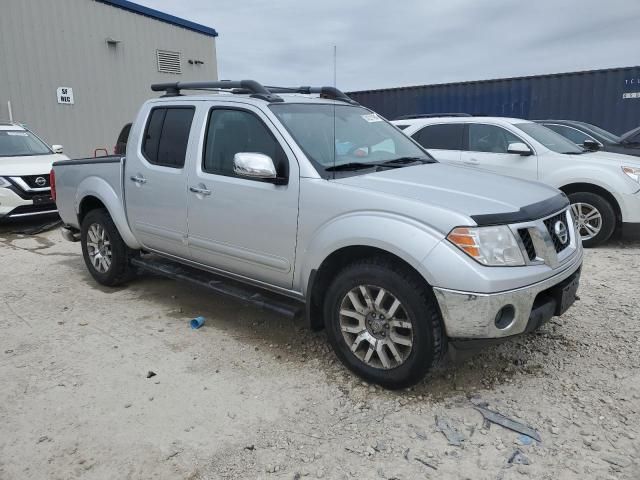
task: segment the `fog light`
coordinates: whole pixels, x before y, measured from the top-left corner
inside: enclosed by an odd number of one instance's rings
[[[503,330],[509,327],[513,323],[515,315],[515,310],[513,305],[506,305],[496,314],[495,321],[495,326],[499,329]]]

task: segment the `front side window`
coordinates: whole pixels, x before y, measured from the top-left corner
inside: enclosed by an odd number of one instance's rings
[[[25,130],[0,130],[0,157],[28,156],[43,155],[48,155],[53,153],[48,146],[30,132]]]
[[[409,158],[431,159],[431,157],[396,128],[371,111],[359,106],[310,103],[282,103],[269,105],[272,111],[301,148],[320,174],[326,178],[331,178],[330,172],[337,167],[358,163],[374,167],[385,162]]]
[[[463,150],[464,124],[437,124],[427,126],[414,134],[413,138],[425,148],[430,149],[455,150]]]
[[[142,145],[142,151],[146,159],[152,164],[180,169],[184,166],[190,131],[195,109],[191,107],[167,107],[165,108],[154,108],[150,113]]]
[[[288,160],[284,151],[263,121],[254,114],[248,111],[232,109],[213,109],[210,113],[206,134],[202,171],[210,173],[230,176],[234,176],[234,157],[236,153],[261,153],[268,156],[273,160],[278,176],[286,178],[288,171]]]
[[[468,135],[468,150],[476,152],[497,153],[508,153],[508,147],[510,143],[523,143],[521,139],[505,129],[499,126],[483,124],[469,124]]]
[[[543,124],[543,125],[566,138],[572,142],[578,145],[582,145],[585,140],[591,140],[596,141],[594,138],[574,128],[562,125],[554,124]]]
[[[531,122],[523,123],[514,124],[514,126],[550,150],[557,153],[568,154],[581,154],[585,152],[583,148],[579,147],[561,135],[551,130],[543,125]]]

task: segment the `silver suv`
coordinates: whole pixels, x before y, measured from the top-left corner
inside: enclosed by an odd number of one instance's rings
[[[438,163],[425,150],[375,113],[359,105],[334,88],[267,88],[253,81],[155,85],[151,88],[166,95],[145,102],[132,125],[125,157],[78,160],[55,163],[53,173],[57,202],[68,240],[80,240],[87,268],[98,282],[111,286],[130,280],[132,271],[142,269],[185,280],[282,312],[284,298],[302,308],[310,328],[325,328],[335,352],[345,365],[367,380],[395,389],[416,383],[443,356],[448,345],[469,346],[481,340],[506,338],[533,330],[553,316],[563,314],[575,299],[582,261],[582,247],[572,222],[568,199],[559,191],[545,185]],[[180,94],[188,89],[209,89],[210,93]]]

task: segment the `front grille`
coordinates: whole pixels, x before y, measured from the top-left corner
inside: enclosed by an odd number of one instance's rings
[[[527,228],[523,228],[518,230],[518,231],[526,252],[530,261],[536,260],[536,253],[535,248],[529,231]]]
[[[570,243],[570,230],[569,226],[567,222],[567,217],[566,210],[556,215],[545,220],[544,221],[545,226],[553,242],[555,249],[558,253],[562,251],[568,247]],[[555,232],[555,227],[558,222],[562,223],[566,232],[566,242],[563,243],[559,235]]]
[[[49,174],[44,174],[42,175],[38,175],[22,176],[21,178],[29,187],[33,189],[46,188],[50,187]],[[44,179],[44,184],[43,182]]]

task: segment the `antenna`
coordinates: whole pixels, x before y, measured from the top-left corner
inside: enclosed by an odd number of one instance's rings
[[[333,64],[334,62],[333,69],[333,86],[337,88],[337,81],[336,83],[337,73],[337,47],[338,46],[334,45],[333,50]]]

